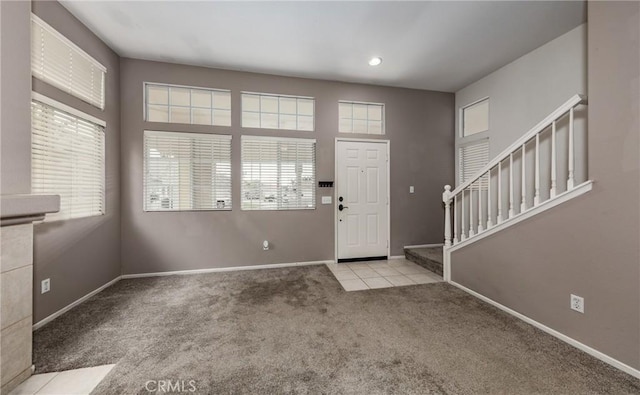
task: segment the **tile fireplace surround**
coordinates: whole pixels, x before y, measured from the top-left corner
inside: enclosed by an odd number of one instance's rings
[[[0,361],[1,393],[8,393],[31,375],[32,355],[32,323],[33,251],[33,222],[44,219],[44,214],[59,211],[59,195],[1,195],[0,200],[0,338]]]

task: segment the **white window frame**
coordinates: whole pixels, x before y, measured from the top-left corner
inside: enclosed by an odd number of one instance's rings
[[[243,128],[254,128],[276,130],[293,130],[303,132],[314,132],[316,128],[316,105],[314,97],[278,94],[241,91],[241,123]],[[296,99],[296,128],[293,129],[289,128],[280,127],[280,116],[294,116],[294,114],[281,113],[280,108],[280,98],[292,99]],[[309,116],[312,118],[312,129],[300,129],[298,119],[301,116],[306,117],[310,115],[300,114],[297,102],[299,100],[304,100],[311,101],[312,107],[312,115]],[[270,97],[278,99],[278,111],[275,113],[262,111],[261,102],[263,97]],[[244,100],[245,96],[259,96],[259,111],[246,110],[244,106]],[[278,127],[276,128],[262,126],[262,114],[268,114],[277,115],[278,119]],[[244,113],[257,114],[259,119],[259,126],[247,126],[245,123]]]
[[[462,138],[468,138],[486,133],[490,130],[490,98],[491,97],[487,96],[460,107],[459,112],[459,136]],[[487,129],[485,130],[466,135],[465,136],[464,132],[465,110],[478,104],[479,104],[485,101],[487,102]]]
[[[232,186],[233,176],[232,153],[232,136],[222,134],[202,133],[167,131],[145,130],[143,136],[143,212],[178,212],[201,211],[231,211],[233,203],[233,190]],[[188,208],[160,208],[153,209],[148,206],[149,200],[148,196],[149,192],[148,183],[148,168],[147,137],[154,137],[184,139],[196,139],[209,140],[228,141],[229,146],[228,153],[229,175],[228,187],[229,199],[228,205],[224,204],[221,207],[212,205],[208,207],[198,208],[193,208],[193,200]],[[193,199],[195,191],[198,187],[195,180],[191,179],[188,190],[189,198]],[[190,176],[193,174],[193,158],[190,159],[188,172]],[[181,185],[177,185],[177,189],[176,193],[181,194],[180,189]],[[179,158],[178,163],[180,166]]]
[[[231,127],[233,122],[232,117],[231,90],[196,86],[150,82],[143,82],[143,118],[146,122],[155,123],[185,124],[194,125],[225,127]],[[172,88],[207,91],[214,94],[217,92],[229,94],[230,99],[229,108],[218,108],[214,107],[213,96],[210,108],[193,106],[191,102],[189,106],[181,105],[171,105],[171,88]],[[148,102],[148,86],[156,86],[168,88],[168,101],[166,105],[168,111],[167,118],[167,122],[157,121],[151,121],[148,119],[149,113],[149,105],[155,105],[159,106],[162,104],[152,104]],[[172,122],[171,117],[171,108],[173,107],[189,109],[189,113],[190,123]],[[193,109],[207,109],[211,110],[211,123],[207,124],[193,122]],[[213,115],[215,110],[228,111],[230,112],[229,124],[217,124]]]
[[[352,112],[353,110],[353,105],[364,105],[368,107],[373,106],[381,107],[381,133],[369,133],[369,124],[370,120],[368,114],[368,109],[367,112],[367,118],[363,121],[366,121],[367,125],[367,131],[363,133],[353,131],[353,111],[351,118],[341,118],[339,110],[338,125],[338,129],[339,133],[352,134],[356,134],[377,135],[384,136],[386,133],[386,107],[385,103],[355,101],[343,100],[338,100],[338,107],[341,104],[348,104],[352,105]],[[340,121],[344,119],[351,119],[351,131],[345,131],[341,130],[340,125]]]
[[[33,26],[34,24],[45,30],[67,47],[68,50],[76,53],[87,60],[91,65],[101,72],[100,91],[100,100],[96,102],[78,92],[77,85],[87,85],[86,80],[81,84],[74,83],[72,76],[65,84],[57,79],[47,77],[39,68],[44,66],[34,64],[34,55],[37,51],[37,48],[31,48],[31,70],[34,77],[60,89],[104,111],[106,96],[106,77],[107,71],[106,67],[74,43],[33,13],[31,15],[31,28],[30,30],[32,47],[34,38],[33,35]]]
[[[32,92],[31,97],[32,101],[36,101],[60,111],[94,124],[102,128],[102,140],[101,138],[102,152],[101,175],[99,182],[101,191],[100,202],[101,209],[99,213],[95,213],[88,215],[75,215],[61,210],[60,212],[46,215],[44,222],[53,222],[92,217],[105,215],[107,210],[106,191],[106,122],[76,109],[45,96],[36,92]],[[34,193],[55,193],[44,190],[40,191],[35,188]],[[65,202],[61,202],[61,207],[65,207]],[[32,174],[36,168],[32,165]],[[32,181],[37,178],[32,175]],[[63,195],[61,199],[65,198]]]
[[[306,138],[293,138],[283,137],[242,135],[241,140],[241,210],[246,211],[279,211],[302,210],[315,210],[317,205],[316,201],[317,195],[316,187],[317,173],[317,154],[316,156],[317,144],[316,139]],[[283,207],[280,198],[274,196],[276,205],[275,207],[266,207],[261,202],[255,207],[250,207],[245,204],[245,194],[252,192],[245,189],[245,141],[264,141],[308,143],[313,145],[312,164],[312,168],[313,172],[311,181],[311,206]],[[283,190],[276,189],[276,194],[280,196],[284,194]],[[279,175],[275,177],[278,184],[281,182]],[[262,189],[260,189],[258,199],[261,199],[261,195]],[[279,161],[275,163],[277,167],[281,164]],[[296,166],[301,163],[296,162]],[[299,178],[301,175],[296,174]],[[296,168],[296,173],[299,171]]]

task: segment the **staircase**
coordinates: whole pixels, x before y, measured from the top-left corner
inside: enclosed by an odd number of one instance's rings
[[[445,210],[443,262],[443,276],[446,282],[451,280],[451,253],[457,250],[585,193],[592,189],[592,182],[587,176],[586,97],[582,95],[575,95],[499,154],[477,173],[453,189],[447,184],[444,189],[443,200]]]
[[[408,248],[404,249],[406,259],[415,263],[423,267],[428,270],[441,276],[443,275],[443,246],[438,247],[430,247]]]

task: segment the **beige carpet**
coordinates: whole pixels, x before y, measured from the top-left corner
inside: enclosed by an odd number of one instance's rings
[[[180,382],[183,389],[195,388],[198,394],[252,393],[409,394],[539,394],[640,393],[639,381],[480,301],[445,283],[431,284],[346,293],[325,266],[123,280],[34,333],[34,359],[37,373],[116,363],[115,367],[93,393],[100,394],[145,394],[158,388],[148,380]]]

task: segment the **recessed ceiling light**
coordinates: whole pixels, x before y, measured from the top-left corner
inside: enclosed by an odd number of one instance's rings
[[[369,60],[369,65],[372,66],[377,66],[381,64],[382,62],[382,58],[380,57],[374,57]]]

